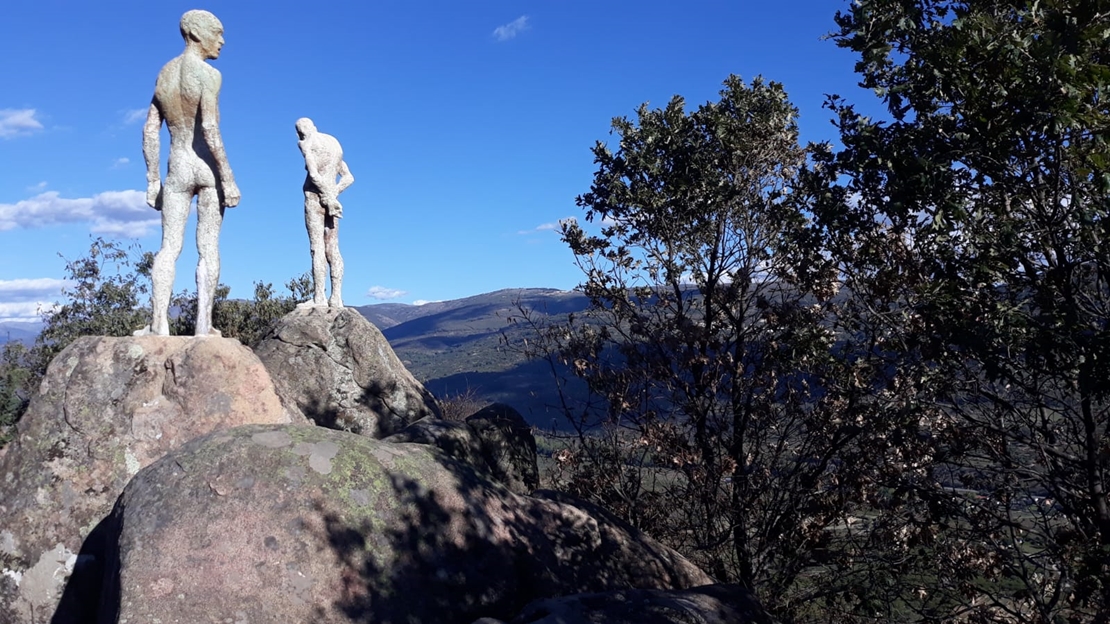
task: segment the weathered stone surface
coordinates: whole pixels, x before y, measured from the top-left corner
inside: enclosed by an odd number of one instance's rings
[[[118,572],[108,575],[104,621],[153,622],[389,622],[467,624],[481,617],[509,619],[532,600],[575,593],[607,591],[627,587],[680,589],[713,582],[684,558],[647,538],[570,505],[515,495],[427,445],[389,443],[317,427],[249,426],[214,433],[191,442],[140,472],[128,485],[113,514]]]
[[[269,371],[279,394],[287,407],[321,426],[348,431],[376,438],[383,438],[426,416],[439,416],[439,409],[434,398],[403,366],[380,331],[355,310],[342,308],[309,308],[296,310],[285,316],[255,350]]]
[[[530,604],[509,624],[771,624],[772,620],[750,592],[739,586],[718,584],[683,590],[648,590],[638,589],[578,595],[542,600]]]
[[[399,432],[383,440],[389,442],[426,444],[434,446],[449,456],[473,468],[483,475],[519,494],[530,494],[538,485],[538,468],[535,438],[525,420],[515,409],[503,404],[494,404],[479,411],[462,423],[433,417],[427,417],[409,425]]]
[[[280,403],[264,367],[249,349],[230,339],[145,336],[128,338],[83,337],[56,356],[4,456],[0,460],[0,624],[42,622],[53,613],[69,575],[74,573],[61,608],[67,609],[90,587],[81,585],[104,561],[93,531],[108,513],[129,479],[141,468],[194,437],[217,429],[250,423],[289,423],[290,416]]]
[[[480,438],[485,458],[496,480],[504,484],[516,493],[527,494],[539,487],[539,478],[536,443],[531,428],[520,413],[509,405],[495,403],[466,418],[465,422]]]

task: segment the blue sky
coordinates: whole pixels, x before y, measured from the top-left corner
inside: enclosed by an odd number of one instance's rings
[[[293,122],[303,115],[340,140],[356,182],[344,195],[339,244],[346,263],[345,300],[348,305],[453,299],[504,288],[533,287],[574,288],[582,279],[554,228],[558,220],[581,214],[573,199],[588,189],[594,170],[590,148],[596,140],[608,140],[611,117],[632,115],[640,103],[660,106],[681,93],[691,108],[715,97],[728,74],[780,81],[799,110],[803,141],[833,140],[835,131],[821,103],[830,92],[871,107],[875,98],[858,87],[851,54],[822,39],[845,2],[821,0],[686,0],[423,0],[367,2],[157,2],[14,0],[0,12],[0,277],[0,320],[33,317],[37,304],[56,300],[65,260],[83,256],[93,235],[122,238],[155,252],[160,240],[159,214],[145,205],[141,126],[159,68],[184,49],[177,22],[185,10],[205,7],[224,23],[226,45],[213,66],[222,71],[221,132],[244,199],[227,213],[221,237],[222,277],[234,296],[250,297],[256,280],[281,284],[311,268],[302,207],[303,160],[297,148]],[[193,214],[174,290],[192,289],[196,259]]]

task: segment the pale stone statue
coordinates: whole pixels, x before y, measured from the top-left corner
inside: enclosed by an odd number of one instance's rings
[[[147,167],[147,203],[162,213],[163,236],[160,250],[155,257],[152,270],[152,324],[136,334],[169,335],[168,310],[174,279],[176,262],[182,248],[187,218],[193,196],[197,197],[198,224],[196,235],[199,259],[196,275],[198,303],[196,336],[219,334],[211,328],[212,308],[220,270],[218,239],[225,207],[234,207],[240,202],[240,194],[227,159],[219,128],[218,98],[222,81],[221,73],[204,61],[218,58],[224,42],[222,24],[213,14],[202,10],[190,10],[181,17],[180,29],[185,42],[184,52],[166,64],[159,73],[143,133],[143,152]],[[165,184],[159,178],[160,132],[163,120],[167,125],[171,140]]]
[[[304,157],[307,174],[303,188],[305,200],[305,220],[310,242],[314,295],[310,306],[328,306],[334,308],[342,308],[342,285],[344,265],[338,246],[338,221],[342,216],[343,208],[337,196],[354,182],[354,178],[344,160],[340,143],[333,136],[318,132],[313,122],[307,118],[297,119],[295,126],[299,139],[298,145]],[[330,265],[331,293],[330,299],[325,299],[325,278]]]

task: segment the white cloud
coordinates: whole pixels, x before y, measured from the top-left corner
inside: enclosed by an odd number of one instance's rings
[[[395,299],[404,296],[408,292],[401,290],[388,288],[378,285],[370,287],[366,294],[367,297],[378,300],[384,300]]]
[[[45,301],[36,301],[34,302],[16,302],[10,303],[4,302],[0,302],[0,322],[36,323],[42,321],[41,314],[52,311],[57,307],[57,303]]]
[[[39,322],[41,312],[52,310],[55,306],[55,301],[61,298],[61,290],[68,283],[63,280],[51,278],[0,280],[0,321],[11,322]]]
[[[0,301],[9,302],[26,302],[33,301],[47,297],[52,297],[60,294],[63,287],[68,283],[64,280],[52,278],[36,278],[30,279],[22,278],[11,280],[0,280]]]
[[[36,117],[36,109],[0,109],[0,138],[11,138],[32,133],[43,128],[42,124]]]
[[[521,230],[516,233],[520,235],[526,235],[548,231],[560,232],[563,224],[565,223],[578,222],[574,215],[554,222],[543,223],[529,230]]]
[[[126,157],[121,157],[114,160],[112,165],[112,169],[118,169],[124,167],[130,163],[130,159]]]
[[[45,180],[38,183],[25,189],[30,192],[39,192],[43,191],[47,188],[48,184]]]
[[[139,109],[131,109],[122,111],[123,123],[128,124],[133,124],[145,120],[147,116],[149,108],[141,108]]]
[[[504,25],[497,27],[493,32],[493,37],[499,41],[507,41],[514,38],[529,28],[529,17],[525,15],[518,18]]]
[[[73,223],[88,222],[93,233],[134,237],[145,236],[151,228],[160,225],[160,215],[146,204],[145,193],[135,190],[102,192],[90,198],[69,199],[60,197],[57,191],[44,192],[30,199],[11,204],[0,204],[0,231],[22,228],[26,229]]]

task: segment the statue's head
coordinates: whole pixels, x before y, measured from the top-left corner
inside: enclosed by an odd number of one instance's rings
[[[311,134],[316,133],[316,128],[311,119],[305,117],[297,120],[295,124],[296,130],[299,138],[302,140]]]
[[[194,45],[206,59],[217,59],[224,43],[222,23],[210,12],[203,10],[190,10],[183,15],[180,22],[180,31],[187,45]]]

